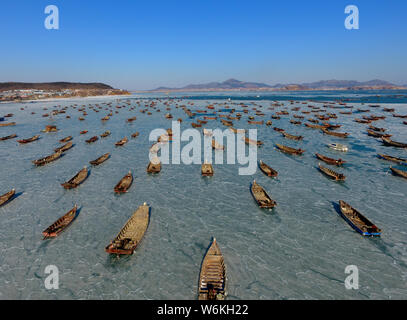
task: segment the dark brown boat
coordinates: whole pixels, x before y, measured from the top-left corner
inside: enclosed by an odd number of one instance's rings
[[[194,128],[202,127],[202,125],[201,124],[191,123],[191,126]]]
[[[212,164],[206,162],[206,161],[202,164],[201,169],[201,175],[204,176],[213,176],[214,172],[214,170]]]
[[[146,169],[147,173],[154,173],[152,174],[159,173],[161,170],[161,163],[159,159],[157,158],[156,158],[152,160],[154,161],[150,161]]]
[[[72,136],[69,136],[64,138],[58,141],[61,143],[65,143],[68,142],[72,140]]]
[[[331,165],[341,166],[342,165],[346,162],[341,159],[336,159],[330,158],[318,153],[315,154],[317,158]]]
[[[201,268],[199,279],[198,290],[198,300],[225,300],[226,276],[226,270],[223,256],[217,243],[215,237],[205,256],[202,263]]]
[[[394,162],[400,164],[407,165],[407,159],[400,158],[391,156],[390,155],[382,154],[378,154],[378,157],[382,159]]]
[[[0,137],[0,141],[3,141],[15,138],[18,136],[15,134],[13,134],[8,136],[2,137]]]
[[[58,159],[62,156],[63,153],[60,151],[53,154],[43,158],[37,160],[31,161],[37,166],[42,166],[49,163],[54,161]]]
[[[61,185],[66,189],[72,189],[77,187],[86,180],[89,174],[89,171],[86,166],[81,170],[72,178],[69,181],[62,184]]]
[[[128,138],[126,137],[124,138],[114,144],[117,146],[122,146],[126,143],[128,142]]]
[[[385,134],[381,133],[371,130],[367,129],[367,132],[369,136],[372,136],[378,138],[384,137],[389,138],[393,135],[389,134]]]
[[[99,136],[94,136],[92,137],[89,139],[84,141],[89,144],[92,143],[96,142],[99,138],[97,137]]]
[[[106,252],[112,254],[122,254],[131,255],[137,247],[141,241],[147,229],[149,224],[150,214],[150,207],[145,203],[137,209],[123,227],[117,236],[111,242],[105,249]]]
[[[305,126],[311,128],[315,129],[319,129],[321,130],[327,128],[324,126],[315,124],[315,125],[313,124],[305,123]]]
[[[402,148],[407,148],[407,144],[399,142],[394,141],[389,138],[383,137],[381,137],[382,140],[385,145],[397,147]]]
[[[73,147],[73,143],[71,141],[62,146],[55,149],[53,150],[56,152],[64,152],[72,148]]]
[[[79,133],[81,134],[85,134],[89,131],[86,130],[84,130]]]
[[[129,171],[129,173],[124,176],[118,183],[114,188],[114,192],[117,193],[126,193],[132,184],[133,180],[133,177],[131,171]]]
[[[326,175],[332,179],[336,180],[337,181],[344,181],[346,177],[342,174],[340,173],[338,173],[328,168],[324,167],[319,164],[318,163],[319,170]]]
[[[263,145],[263,142],[258,140],[253,140],[246,137],[244,137],[244,140],[246,144],[251,145],[259,146]]]
[[[100,135],[102,138],[108,137],[111,133],[110,131],[107,131],[103,133]]]
[[[274,128],[272,129],[278,132],[284,132],[285,130],[281,128],[276,127],[272,127]]]
[[[139,132],[136,132],[132,134],[131,137],[134,138],[138,137],[139,136]]]
[[[72,209],[46,229],[42,232],[43,236],[44,236],[43,240],[56,237],[59,234],[71,224],[75,218],[77,214],[77,205],[75,205]]]
[[[297,125],[301,125],[303,123],[300,121],[290,120],[290,123]]]
[[[340,200],[339,202],[340,210],[342,216],[349,225],[358,232],[365,236],[381,236],[381,230],[358,211],[344,201]]]
[[[10,201],[11,201],[15,194],[15,189],[13,188],[12,190],[0,196],[0,207],[4,205]]]
[[[0,127],[14,126],[17,124],[15,122],[12,122],[8,123],[0,123]]]
[[[325,134],[337,137],[343,138],[347,138],[349,134],[350,133],[341,133],[327,130],[327,129],[324,128],[320,130],[324,131],[322,132]]]
[[[276,144],[276,147],[280,150],[286,153],[291,154],[298,155],[302,155],[305,151],[306,150],[292,148],[290,147],[279,144]]]
[[[32,137],[27,139],[17,140],[18,143],[22,144],[26,144],[32,142],[33,142],[39,139],[39,135],[36,135]]]
[[[250,190],[252,195],[260,208],[266,208],[271,209],[275,206],[277,205],[276,201],[272,200],[270,196],[267,193],[261,186],[257,184],[255,180],[254,180],[250,187]]]
[[[263,125],[264,123],[264,121],[254,121],[248,120],[249,125],[250,124]]]
[[[405,171],[391,167],[390,168],[393,174],[400,176],[407,179],[407,171]]]
[[[110,155],[110,153],[106,153],[104,154],[98,158],[94,160],[89,162],[91,165],[96,166],[101,164],[107,160],[109,159]]]
[[[273,177],[271,178],[277,177],[278,173],[277,171],[273,169],[262,161],[260,159],[259,163],[259,167],[263,173],[269,177]]]
[[[282,134],[284,137],[289,139],[298,141],[303,139],[303,136],[298,136],[289,134],[284,131],[283,130]]]

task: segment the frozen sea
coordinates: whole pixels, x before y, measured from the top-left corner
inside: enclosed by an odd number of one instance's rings
[[[0,299],[196,299],[200,266],[212,237],[216,237],[226,262],[228,299],[407,299],[407,180],[391,175],[389,168],[392,163],[376,158],[377,152],[407,158],[407,150],[384,146],[381,142],[365,133],[367,125],[354,122],[354,118],[370,114],[388,116],[372,125],[386,128],[396,141],[407,142],[407,128],[403,120],[381,110],[385,107],[393,107],[398,114],[407,114],[406,97],[385,97],[381,93],[338,93],[271,96],[237,93],[173,94],[174,97],[189,96],[181,101],[167,99],[166,95],[142,94],[122,98],[110,97],[0,104],[0,117],[8,113],[15,115],[7,120],[18,123],[13,127],[0,127],[0,137],[15,133],[19,138],[0,142],[0,195],[14,188],[19,195],[11,202],[0,208]],[[175,108],[176,103],[195,109],[204,109],[208,104],[225,103],[231,108],[242,110],[237,104],[242,102],[252,108],[262,106],[265,121],[283,107],[268,110],[273,100],[279,101],[290,109],[297,106],[304,110],[311,110],[302,101],[313,98],[312,106],[342,98],[355,107],[353,115],[341,115],[337,109],[327,109],[339,116],[330,122],[344,125],[337,131],[350,133],[348,140],[327,136],[316,130],[289,123],[293,113],[304,115],[306,119],[313,115],[290,111],[290,116],[283,116],[270,127],[249,125],[245,113],[240,121],[234,120],[235,128],[258,128],[258,139],[265,143],[258,151],[258,157],[279,172],[278,179],[269,179],[258,170],[253,176],[238,176],[238,165],[214,164],[215,174],[210,178],[201,178],[199,165],[163,165],[162,171],[156,176],[147,175],[149,135],[154,128],[170,128],[172,122],[163,116],[169,112],[176,118],[183,118],[181,129],[191,128],[191,121],[181,108]],[[130,216],[144,201],[151,205],[151,220],[143,241],[132,256],[118,258],[108,255],[104,250]],[[364,214],[383,230],[381,238],[364,238],[352,229],[339,215],[335,205],[340,199],[345,200]],[[347,175],[346,183],[337,183],[328,179],[317,170],[316,152],[348,161],[343,168],[334,169]],[[70,227],[54,239],[43,241],[41,232],[76,204],[81,208],[80,214]],[[68,180],[90,161],[107,152],[111,152],[111,158],[100,166],[91,168],[90,177],[77,189],[65,190],[60,184]],[[273,211],[259,210],[248,188],[255,178],[279,204]],[[60,159],[43,167],[36,168],[31,161],[50,154],[60,145],[59,139],[73,135],[74,147]],[[114,194],[113,187],[129,170],[133,171],[135,180],[128,193],[120,196]],[[59,268],[59,290],[45,289],[45,267],[53,264]],[[353,264],[359,268],[359,290],[345,289],[345,267]],[[275,150],[275,142],[307,150],[302,157],[293,157]],[[287,140],[274,130],[274,126],[286,129],[288,133],[305,136],[302,142]],[[345,154],[328,149],[325,143],[337,142],[347,144],[350,150]],[[143,106],[155,100],[161,112],[141,113],[137,101]],[[113,132],[110,136],[89,145],[84,141],[107,130]],[[69,107],[65,113],[46,118],[41,115],[76,103],[77,109]],[[39,134],[42,139],[26,145],[19,145],[16,140]],[[368,103],[381,104],[369,113],[357,113],[356,108],[368,109]],[[57,125],[58,133],[39,133],[46,125]],[[112,103],[113,117],[104,123],[100,119],[109,113],[107,103]],[[113,144],[125,136],[129,136],[129,142],[121,148]],[[226,128],[217,121],[209,121],[205,128]],[[78,121],[80,107],[85,107],[88,114],[83,121]],[[103,108],[97,113],[88,108],[97,104]],[[139,138],[131,139],[130,135],[138,130]],[[132,123],[125,122],[134,115],[138,119]],[[164,102],[169,102],[171,111],[167,111]],[[85,136],[78,133],[83,130],[89,130]],[[289,99],[296,99],[295,104],[289,104]]]

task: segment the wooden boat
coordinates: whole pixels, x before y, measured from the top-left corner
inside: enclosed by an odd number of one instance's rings
[[[272,127],[274,128],[272,129],[278,132],[284,132],[285,130],[281,128],[276,127]]]
[[[306,150],[292,148],[290,147],[279,144],[276,144],[276,147],[280,150],[286,153],[291,154],[298,155],[302,155],[305,151]]]
[[[207,121],[202,120],[198,119],[197,118],[197,122],[200,124],[207,124]]]
[[[263,125],[264,123],[264,121],[252,121],[248,120],[249,125],[250,124]]]
[[[131,171],[129,171],[129,173],[124,176],[118,183],[114,188],[114,192],[117,193],[126,193],[132,184],[133,180],[133,177]]]
[[[272,121],[270,120],[269,119],[266,123],[267,126],[271,126],[272,125]]]
[[[290,123],[297,125],[301,125],[303,123],[300,121],[290,120]]]
[[[388,112],[393,112],[396,110],[393,108],[383,108],[383,110],[381,111]]]
[[[390,166],[390,170],[391,170],[393,174],[400,176],[407,179],[407,171],[405,171],[391,167]]]
[[[331,165],[341,166],[342,165],[346,162],[341,159],[336,159],[330,158],[318,153],[315,154],[317,158]]]
[[[281,117],[276,115],[272,115],[271,118],[273,119],[277,119],[275,120],[281,119]]]
[[[214,172],[214,170],[212,164],[206,162],[206,161],[202,164],[201,168],[201,172],[202,176],[213,176]]]
[[[259,167],[264,174],[272,178],[277,177],[278,173],[277,171],[273,169],[262,161],[260,159],[259,163]]]
[[[389,138],[393,135],[389,134],[385,134],[381,133],[371,130],[367,129],[367,132],[369,136],[377,137],[378,138],[385,137]]]
[[[110,153],[106,153],[104,154],[98,158],[89,162],[92,165],[96,166],[101,164],[106,161],[110,157]]]
[[[257,184],[255,180],[254,180],[250,187],[250,190],[252,195],[260,208],[267,208],[271,209],[278,204],[273,200],[271,198],[261,186]]]
[[[170,119],[174,118],[173,117],[172,115],[168,113],[168,114],[165,115],[165,118]]]
[[[382,140],[385,145],[397,147],[402,148],[407,148],[407,144],[399,142],[393,141],[389,138],[383,137],[381,137]]]
[[[60,151],[53,154],[43,158],[37,160],[31,161],[37,166],[42,166],[49,163],[54,161],[60,158],[62,155],[63,154],[62,151]]]
[[[122,146],[126,143],[128,142],[128,138],[126,137],[125,137],[119,141],[114,144],[117,146]]]
[[[70,225],[76,217],[77,215],[77,205],[74,206],[74,207],[63,216],[56,221],[50,226],[42,232],[43,236],[44,236],[43,240],[50,238],[54,238]]]
[[[84,141],[89,144],[92,143],[96,142],[99,138],[97,137],[99,136],[94,136],[92,137],[89,139]]]
[[[191,126],[194,128],[202,127],[202,125],[201,124],[191,123]]]
[[[56,126],[52,125],[47,125],[44,130],[41,131],[44,132],[57,132],[58,130]]]
[[[403,121],[403,124],[406,125],[407,125],[407,121]]]
[[[303,139],[303,136],[298,136],[289,134],[284,131],[282,132],[281,132],[284,137],[289,139],[298,141]]]
[[[392,113],[393,117],[402,118],[407,118],[407,115],[403,115],[393,114]]]
[[[104,138],[110,135],[112,133],[110,131],[106,131],[100,135],[103,139]]]
[[[215,238],[214,238],[211,245],[206,253],[201,266],[198,288],[198,300],[225,300],[226,276],[226,270],[223,256],[217,243]]]
[[[340,200],[339,203],[341,215],[344,219],[351,227],[364,236],[381,236],[381,230],[358,211],[348,204],[342,200]]]
[[[263,142],[258,140],[253,140],[246,137],[244,137],[244,140],[246,144],[251,145],[259,146],[263,145]]]
[[[108,116],[106,116],[102,118],[101,121],[107,121],[111,118]]]
[[[305,123],[305,126],[311,128],[315,129],[319,129],[321,130],[326,128],[325,126],[314,124]]]
[[[65,143],[68,142],[72,140],[72,136],[69,136],[64,138],[58,141],[61,143]]]
[[[89,171],[86,166],[81,170],[72,178],[68,181],[62,184],[61,185],[66,189],[72,189],[77,187],[86,180],[89,174]]]
[[[327,129],[324,128],[320,130],[324,131],[322,132],[325,134],[337,137],[346,138],[348,137],[349,133],[341,133],[327,130]]]
[[[220,144],[216,141],[213,138],[212,140],[212,148],[216,150],[224,150],[224,146]]]
[[[147,167],[147,173],[159,173],[161,170],[161,163],[159,159],[157,158],[156,158],[152,160],[154,161],[150,161]]]
[[[207,120],[217,120],[217,117],[212,117],[204,116],[204,119]]]
[[[33,142],[39,139],[39,135],[36,135],[32,137],[27,139],[17,140],[18,143],[22,144],[26,144],[32,142]]]
[[[354,121],[360,123],[367,124],[369,124],[373,121],[371,120],[361,119],[355,118]]]
[[[12,190],[0,196],[0,207],[4,205],[10,201],[11,201],[15,194],[15,189],[13,188]]]
[[[64,152],[72,148],[73,147],[73,143],[71,142],[69,142],[64,145],[58,148],[54,149],[55,152]]]
[[[17,137],[17,135],[15,134],[11,134],[13,135],[3,136],[5,137],[0,137],[0,141],[3,141],[11,139]]]
[[[8,123],[0,123],[0,127],[14,126],[17,124],[15,122],[12,122]]]
[[[328,144],[327,146],[332,149],[339,151],[346,152],[348,151],[348,147],[344,145],[337,143],[330,143],[332,144]]]
[[[137,247],[141,241],[148,227],[150,218],[150,207],[145,203],[137,209],[126,223],[118,234],[105,249],[106,252],[110,254],[118,254],[116,255],[124,254],[128,255],[132,254]]]
[[[139,136],[139,132],[136,132],[132,134],[131,137],[133,138],[137,138]]]
[[[89,131],[88,130],[84,130],[79,133],[81,134],[85,134]]]
[[[344,181],[346,177],[345,176],[345,175],[338,173],[328,168],[324,167],[319,164],[318,163],[319,170],[326,175],[332,179],[333,179],[337,181]]]
[[[384,154],[378,154],[378,157],[382,159],[394,162],[400,164],[407,165],[407,159],[399,158],[391,156]]]

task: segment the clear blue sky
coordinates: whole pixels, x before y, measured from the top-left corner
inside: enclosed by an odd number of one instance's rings
[[[235,78],[240,80],[272,83],[298,83],[327,79],[366,80],[377,78],[407,85],[407,0],[337,0],[281,1],[267,0],[261,1],[215,0],[162,1],[114,0],[1,0],[0,5],[0,81],[60,81],[103,82],[118,88],[135,89],[148,89],[160,86],[176,86]],[[51,31],[44,28],[45,7],[51,4],[58,5],[60,12],[60,29]],[[344,10],[347,4],[357,5],[360,12],[360,30],[346,30],[344,26],[345,15]]]

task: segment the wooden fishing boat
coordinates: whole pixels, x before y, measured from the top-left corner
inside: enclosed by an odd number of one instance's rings
[[[281,117],[276,115],[272,115],[271,118],[273,119],[277,119],[275,120],[281,119]]]
[[[101,121],[107,121],[111,118],[108,116],[106,116],[102,118]]]
[[[71,142],[69,142],[64,145],[58,148],[54,149],[55,152],[64,152],[72,148],[73,147],[73,143]]]
[[[320,130],[324,131],[322,132],[325,134],[337,137],[346,138],[348,137],[349,133],[341,133],[327,130],[327,129],[324,128]]]
[[[72,136],[69,136],[64,138],[58,141],[61,143],[65,143],[68,142],[72,140]]]
[[[217,117],[212,117],[204,116],[204,119],[207,120],[217,120]]]
[[[126,223],[118,234],[105,249],[106,253],[121,255],[119,254],[131,255],[135,250],[141,241],[148,227],[150,218],[150,207],[145,203],[137,209]]]
[[[323,165],[318,164],[319,170],[326,175],[332,179],[336,180],[337,181],[344,181],[346,177],[343,174],[339,173],[336,172],[328,168],[321,166]]]
[[[368,120],[355,118],[354,121],[360,123],[366,124],[370,124],[372,121],[373,120]]]
[[[137,138],[139,136],[139,132],[136,132],[132,134],[131,137],[133,138]]]
[[[84,130],[79,133],[81,134],[85,134],[89,131],[88,130]]]
[[[284,137],[289,139],[298,141],[303,139],[303,136],[298,136],[289,134],[284,131],[282,132],[281,132]]]
[[[217,243],[215,238],[214,238],[211,245],[206,253],[201,266],[198,288],[198,300],[225,300],[226,276],[226,270],[223,256]]]
[[[340,210],[341,215],[344,219],[351,227],[364,236],[381,236],[381,230],[369,220],[358,211],[341,199],[339,202]]]
[[[385,137],[389,138],[393,135],[389,134],[384,134],[371,130],[367,129],[367,133],[370,137],[371,136],[378,138]]]
[[[220,144],[216,141],[213,138],[212,140],[212,148],[216,150],[224,150],[224,146]]]
[[[99,136],[94,136],[92,137],[89,139],[84,141],[89,144],[92,143],[96,142],[99,138],[97,137]]]
[[[77,187],[86,180],[89,174],[89,171],[86,166],[81,170],[72,178],[68,181],[64,183],[60,184],[66,189],[72,189]]]
[[[392,146],[402,148],[407,148],[407,144],[399,142],[394,141],[389,138],[385,137],[381,137],[382,140],[384,144],[388,146]]]
[[[253,140],[246,137],[244,137],[244,140],[246,144],[251,145],[259,146],[263,145],[263,142],[258,140]]]
[[[396,110],[393,108],[383,108],[382,111],[387,112],[393,112]]]
[[[197,122],[200,124],[207,124],[207,121],[202,120],[198,119],[197,118]]]
[[[245,129],[237,129],[233,127],[229,127],[230,130],[234,133],[240,133],[244,134],[245,133]]]
[[[274,128],[272,129],[278,132],[284,132],[285,130],[281,128],[276,127],[272,127]]]
[[[111,133],[110,131],[106,131],[100,135],[102,138],[108,137]]]
[[[348,147],[344,145],[337,143],[330,143],[332,144],[328,144],[327,146],[332,149],[339,151],[346,152],[348,151]]]
[[[301,125],[303,123],[300,121],[290,120],[290,123],[297,125]]]
[[[43,240],[50,238],[54,238],[69,226],[77,216],[77,206],[75,203],[75,206],[63,216],[56,221],[50,226],[42,232],[43,236],[44,236]]]
[[[3,141],[15,138],[16,137],[18,136],[15,134],[11,134],[13,135],[3,136],[5,137],[0,137],[0,141]]]
[[[249,125],[250,124],[263,125],[264,123],[264,121],[254,121],[248,120]]]
[[[405,171],[391,167],[390,166],[390,170],[391,170],[393,174],[400,176],[407,179],[407,171]]]
[[[407,165],[407,159],[400,158],[391,156],[390,155],[382,154],[378,154],[378,157],[382,159],[394,162],[400,164]]]
[[[377,132],[384,132],[388,129],[383,128],[379,128],[371,125],[369,125],[369,129],[370,129]]]
[[[403,115],[393,114],[392,113],[393,117],[402,118],[407,118],[407,115]]]
[[[260,159],[259,163],[259,167],[264,174],[272,178],[277,177],[278,173],[277,171],[273,169],[262,161]]]
[[[200,124],[195,123],[191,123],[191,126],[194,128],[202,127],[202,125]]]
[[[114,188],[114,192],[117,193],[126,193],[132,184],[133,180],[133,177],[131,171],[129,171],[118,183]]]
[[[346,162],[341,159],[336,159],[330,158],[318,153],[315,154],[317,158],[331,165],[341,166],[342,165]]]
[[[174,117],[169,113],[164,116],[166,117],[164,118],[171,119]]]
[[[44,130],[41,131],[44,132],[57,132],[58,130],[56,126],[54,125],[47,125]]]
[[[18,143],[22,144],[26,144],[32,142],[33,142],[39,139],[39,135],[36,135],[32,137],[27,139],[17,140]]]
[[[292,148],[290,147],[279,144],[276,144],[276,147],[280,150],[286,153],[291,154],[298,155],[302,155],[305,151],[306,150]]]
[[[106,153],[104,154],[98,158],[89,162],[92,165],[96,166],[101,164],[106,161],[106,160],[110,158],[110,153]]]
[[[53,154],[37,160],[31,161],[37,166],[42,166],[49,163],[54,161],[58,159],[62,156],[63,153],[60,151]]]
[[[161,163],[159,159],[157,158],[156,158],[152,160],[154,161],[150,161],[147,167],[147,173],[159,173],[161,170]]]
[[[128,138],[126,137],[125,137],[119,141],[114,144],[117,146],[122,146],[126,143],[128,142]]]
[[[269,119],[266,123],[267,126],[271,126],[272,125],[272,121],[270,120]]]
[[[15,189],[13,188],[12,190],[0,196],[0,207],[4,205],[10,201],[11,201],[15,194]]]
[[[250,190],[252,195],[260,208],[267,208],[271,209],[278,204],[273,200],[271,198],[261,186],[257,184],[255,180],[254,180],[250,187]]]
[[[321,129],[319,130],[325,129],[325,126],[315,124],[315,125],[313,124],[305,123],[305,126],[310,128],[317,129]]]
[[[14,126],[17,124],[15,122],[12,122],[8,123],[0,123],[0,127]]]
[[[206,162],[206,161],[202,164],[201,168],[201,172],[202,176],[213,176],[214,172],[214,170],[212,164]]]

